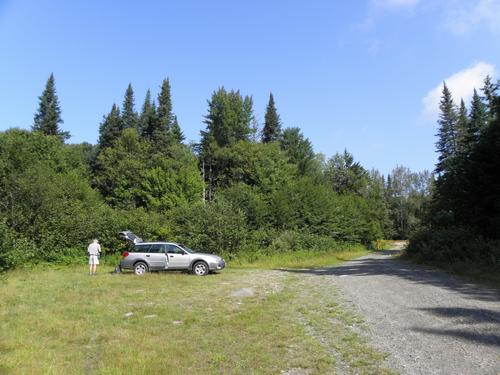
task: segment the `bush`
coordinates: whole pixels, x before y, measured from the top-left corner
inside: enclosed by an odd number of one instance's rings
[[[245,242],[247,231],[244,214],[239,209],[224,201],[205,202],[201,202],[188,207],[179,207],[169,212],[169,219],[172,230],[173,240],[183,243],[192,248],[205,252],[223,254],[230,257],[239,251]]]
[[[500,241],[496,240],[485,240],[475,235],[465,228],[457,227],[443,229],[429,229],[418,233],[412,237],[406,251],[407,256],[416,260],[429,263],[448,263],[470,261],[481,264],[496,266],[500,265]]]

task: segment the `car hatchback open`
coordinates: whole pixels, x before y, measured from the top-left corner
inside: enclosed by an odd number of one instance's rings
[[[124,231],[119,233],[121,237],[133,243],[130,251],[125,251],[120,262],[120,269],[132,269],[136,275],[141,275],[150,271],[187,270],[198,276],[203,276],[211,272],[222,270],[225,266],[225,260],[217,255],[211,254],[199,253],[181,244],[173,242],[143,242],[141,238],[129,231]]]

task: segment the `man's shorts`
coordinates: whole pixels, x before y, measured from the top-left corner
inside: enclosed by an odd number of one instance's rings
[[[89,258],[89,265],[95,265],[99,264],[99,260],[97,255],[90,255]]]

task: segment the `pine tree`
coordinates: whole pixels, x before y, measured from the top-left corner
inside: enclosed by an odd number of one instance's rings
[[[439,128],[437,136],[438,136],[438,141],[436,144],[437,151],[439,154],[436,169],[436,173],[444,173],[449,172],[452,167],[453,159],[456,155],[457,145],[456,129],[457,125],[457,112],[456,107],[453,102],[452,96],[446,84],[444,82],[440,105],[439,107],[441,111],[438,122]]]
[[[173,140],[177,143],[182,143],[185,139],[185,137],[178,123],[177,116],[174,115],[173,124],[172,122],[171,131],[171,136]]]
[[[135,110],[135,105],[134,92],[131,84],[129,83],[125,93],[122,110],[122,117],[123,125],[124,129],[132,128],[137,129],[138,125],[138,116]]]
[[[140,134],[145,138],[149,140],[153,140],[154,135],[157,128],[158,120],[157,114],[156,107],[155,103],[151,101],[151,93],[149,89],[147,91],[142,109],[141,115],[139,119],[139,126]]]
[[[266,111],[264,129],[263,127],[262,142],[265,143],[274,142],[278,140],[280,136],[281,132],[281,125],[280,118],[277,112],[275,105],[273,94],[271,92],[269,100]]]
[[[119,107],[114,103],[110,112],[106,117],[105,115],[103,121],[100,126],[99,148],[102,149],[107,147],[111,147],[120,136],[123,129],[123,124],[121,119]]]
[[[70,136],[69,132],[63,131],[58,126],[64,122],[61,117],[61,111],[55,87],[55,80],[52,73],[47,81],[44,91],[39,98],[39,107],[37,113],[35,113],[32,129],[34,131],[40,132],[46,135],[51,135],[59,137],[63,141],[69,138]]]

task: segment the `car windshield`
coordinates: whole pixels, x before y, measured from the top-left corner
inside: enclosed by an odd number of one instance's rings
[[[182,244],[178,244],[180,247],[186,251],[191,254],[196,253],[196,251],[191,249],[186,246]]]

